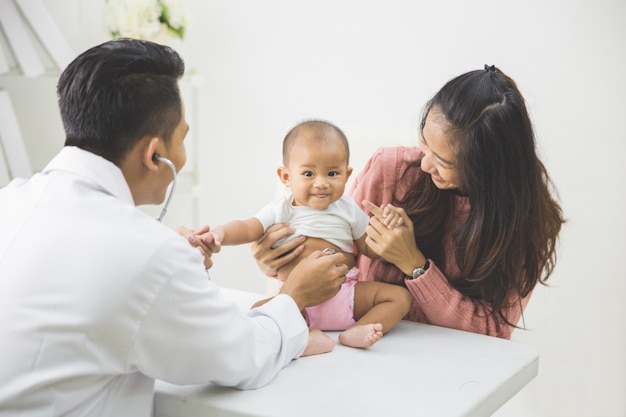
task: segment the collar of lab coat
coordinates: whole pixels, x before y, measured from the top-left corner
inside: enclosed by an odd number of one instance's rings
[[[53,173],[55,171],[62,171],[79,176],[116,198],[134,205],[134,201],[129,187],[120,168],[111,162],[100,156],[73,146],[66,146],[52,159],[42,172],[44,175]]]

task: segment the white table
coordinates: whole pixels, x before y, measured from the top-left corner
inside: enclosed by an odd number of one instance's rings
[[[187,417],[204,416],[236,417],[253,416],[274,417],[417,416],[489,416],[536,376],[538,371],[538,353],[536,349],[516,342],[439,327],[403,321],[369,350],[350,348],[338,344],[333,351],[327,354],[301,358],[292,362],[268,385],[258,390],[243,391],[211,385],[177,386],[160,381],[156,382],[155,417]],[[260,298],[257,294],[226,290],[224,295],[235,299],[245,306]],[[337,332],[327,333],[337,340]]]

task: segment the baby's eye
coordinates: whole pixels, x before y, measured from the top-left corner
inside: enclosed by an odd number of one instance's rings
[[[340,174],[336,171],[332,171],[328,173],[328,176],[331,177],[335,177],[339,175]]]
[[[312,171],[306,171],[302,173],[304,174],[303,175],[306,177],[312,177],[314,175]]]

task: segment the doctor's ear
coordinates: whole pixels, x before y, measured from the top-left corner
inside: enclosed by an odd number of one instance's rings
[[[158,137],[151,137],[144,140],[139,147],[141,154],[141,160],[143,165],[151,171],[159,171],[159,164],[158,164],[160,156],[159,152],[157,151],[160,141]]]

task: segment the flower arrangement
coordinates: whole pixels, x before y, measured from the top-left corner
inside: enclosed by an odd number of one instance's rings
[[[125,37],[157,41],[162,41],[169,36],[184,39],[186,28],[189,22],[189,13],[184,0],[107,0],[105,11],[105,25],[113,38]]]

